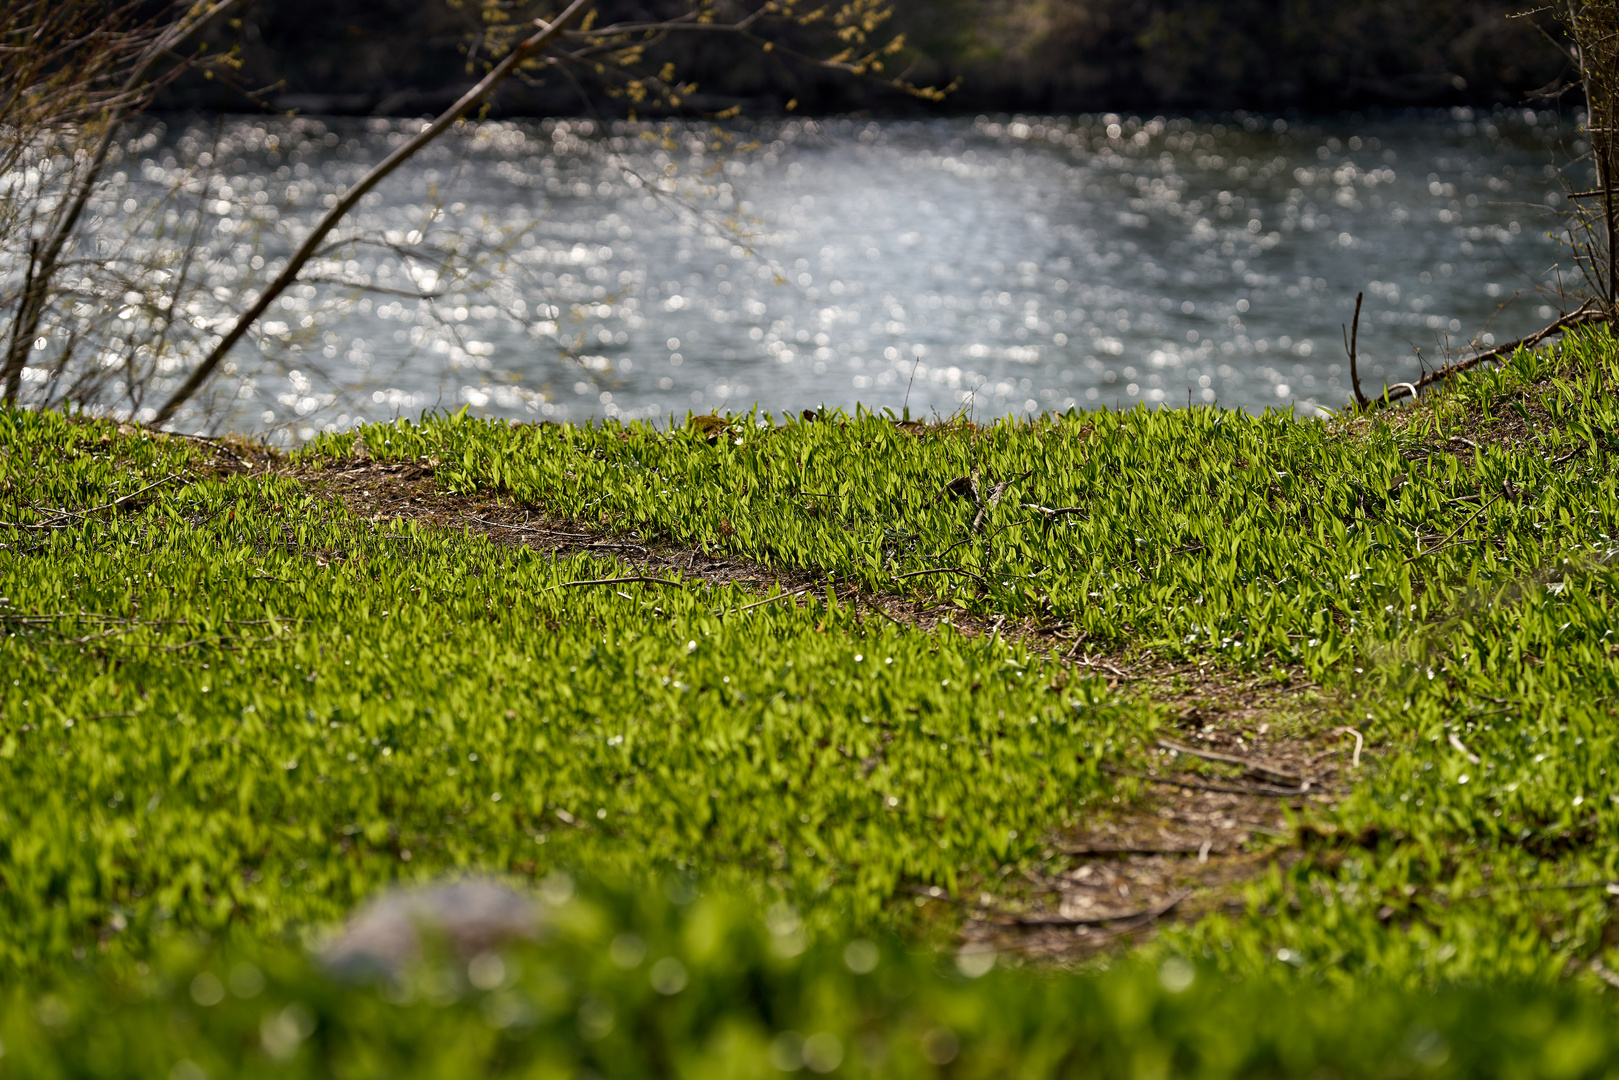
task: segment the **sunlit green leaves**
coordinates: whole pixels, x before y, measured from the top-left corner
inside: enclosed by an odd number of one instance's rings
[[[560,582],[615,576],[625,568],[580,557],[560,560],[449,531],[373,527],[285,481],[191,475],[134,509],[69,517],[62,528],[10,531],[0,565],[5,665],[5,784],[0,787],[0,954],[9,965],[41,963],[77,948],[143,943],[171,928],[252,930],[331,920],[384,883],[466,867],[536,875],[552,865],[680,866],[787,890],[835,922],[877,920],[903,881],[956,886],[1027,858],[1047,832],[1105,789],[1101,767],[1149,729],[1150,712],[1113,705],[1096,682],[1054,680],[1054,665],[1004,641],[901,629],[813,596],[736,612],[749,598],[730,589],[633,585],[559,589]],[[48,504],[77,510],[178,461],[112,462],[97,426],[64,424],[60,417],[8,414],[19,444],[69,466],[9,471],[11,517]]]

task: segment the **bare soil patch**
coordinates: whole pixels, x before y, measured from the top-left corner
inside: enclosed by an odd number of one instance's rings
[[[984,896],[965,924],[964,938],[1044,960],[1077,960],[1100,951],[1146,940],[1167,921],[1193,921],[1215,912],[1241,909],[1240,887],[1275,863],[1285,867],[1302,855],[1295,818],[1312,809],[1329,807],[1346,789],[1365,758],[1363,742],[1332,719],[1343,714],[1331,697],[1286,671],[1244,681],[1214,671],[1187,679],[1184,673],[1150,675],[1141,690],[1173,716],[1137,773],[1139,797],[1100,811],[1077,829],[1053,836],[1042,865],[1026,875],[1013,905]]]

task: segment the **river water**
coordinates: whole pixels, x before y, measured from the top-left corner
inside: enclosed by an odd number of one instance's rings
[[[1217,121],[1109,116],[922,121],[800,120],[735,128],[555,120],[471,125],[405,166],[365,201],[319,277],[273,310],[221,386],[231,426],[310,433],[437,407],[524,419],[659,418],[706,412],[862,406],[982,419],[1071,408],[1200,403],[1313,412],[1349,398],[1341,328],[1363,290],[1362,377],[1403,381],[1471,341],[1509,340],[1553,315],[1561,195],[1573,128],[1547,113],[1458,111],[1388,120],[1301,122],[1238,115]],[[418,121],[250,120],[153,132],[126,181],[132,196],[156,197],[192,163],[207,166],[218,298],[248,296],[336,193],[416,129]],[[465,276],[440,249],[487,252]]]

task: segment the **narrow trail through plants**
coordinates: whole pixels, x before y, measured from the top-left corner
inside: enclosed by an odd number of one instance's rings
[[[969,948],[987,946],[1044,960],[1065,960],[1142,942],[1166,921],[1189,921],[1242,908],[1241,886],[1279,862],[1284,868],[1303,854],[1296,815],[1333,804],[1368,760],[1360,734],[1333,721],[1343,707],[1295,669],[1278,667],[1259,675],[1237,673],[1208,662],[1167,665],[1148,655],[1085,652],[1060,626],[980,616],[901,596],[877,594],[823,572],[781,570],[668,542],[628,538],[575,522],[553,520],[494,495],[457,495],[439,491],[429,463],[375,461],[364,455],[316,467],[294,464],[262,446],[201,439],[214,448],[220,472],[290,476],[316,498],[340,500],[350,513],[376,523],[406,521],[433,528],[462,529],[496,544],[529,548],[555,556],[600,555],[632,568],[578,581],[578,587],[624,588],[636,583],[747,588],[764,597],[732,610],[768,603],[795,603],[803,593],[827,594],[892,623],[930,632],[947,623],[968,636],[999,634],[1053,653],[1069,672],[1102,675],[1114,693],[1153,702],[1166,720],[1140,769],[1121,770],[1115,804],[1077,829],[1051,834],[1038,867],[951,900],[938,888],[914,890],[916,905],[961,904],[962,937]]]
[[[966,922],[965,939],[1048,959],[1073,959],[1121,944],[1137,944],[1165,920],[1192,921],[1217,913],[1242,910],[1241,886],[1278,862],[1284,869],[1301,856],[1307,834],[1294,824],[1298,813],[1331,806],[1369,761],[1359,734],[1330,722],[1343,706],[1287,670],[1245,679],[1205,668],[1144,674],[1137,692],[1159,704],[1167,713],[1144,769],[1131,775],[1140,782],[1139,794],[1090,819],[1080,828],[1052,838],[1039,871],[1025,875],[1028,907],[1014,914],[982,902]]]
[[[447,468],[432,457],[373,457],[360,440],[346,453],[292,461],[249,443],[204,441],[221,473],[274,475],[379,526],[408,522],[419,528],[455,531],[555,558],[601,556],[601,572],[571,572],[563,585],[581,592],[632,594],[643,584],[698,590],[736,586],[716,615],[731,616],[761,605],[799,606],[828,596],[867,619],[931,633],[946,625],[967,636],[999,635],[1061,662],[1057,683],[1081,675],[1100,676],[1118,699],[1151,709],[1159,726],[1114,769],[1113,803],[1090,803],[1080,825],[1040,836],[1039,856],[1030,864],[964,881],[954,896],[925,882],[901,888],[929,921],[961,933],[967,943],[1058,961],[1138,943],[1168,924],[1243,912],[1250,882],[1308,859],[1335,804],[1350,795],[1376,753],[1350,718],[1362,715],[1338,695],[1309,682],[1302,668],[1263,661],[1246,669],[1200,657],[1170,662],[1148,650],[1087,640],[1062,621],[962,609],[945,599],[901,595],[908,582],[859,581],[819,568],[775,568],[723,550],[727,536],[722,526],[705,547],[536,510],[546,500],[509,492],[496,482],[468,495],[444,492]],[[1481,409],[1464,400],[1446,406],[1444,423],[1407,439],[1400,460],[1410,469],[1434,455],[1476,459],[1486,451],[1521,453],[1537,431],[1558,430],[1561,417],[1538,393],[1553,384],[1540,380]],[[1413,558],[1444,548],[1457,528],[1420,532]],[[1333,836],[1326,846],[1343,849],[1376,848],[1380,837]],[[1586,442],[1542,451],[1547,464],[1562,468]],[[973,532],[997,485],[967,493],[980,509],[968,530]],[[1347,418],[1346,434],[1361,435],[1370,418]],[[1412,423],[1416,414],[1393,413],[1392,425]],[[1479,516],[1464,509],[1463,533]]]

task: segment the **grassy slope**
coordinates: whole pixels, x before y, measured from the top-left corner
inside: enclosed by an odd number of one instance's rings
[[[101,939],[138,950],[167,925],[276,931],[290,924],[333,920],[385,881],[471,866],[532,874],[556,863],[712,870],[734,865],[869,922],[903,879],[953,885],[959,872],[1024,858],[1044,828],[1100,792],[1099,767],[1151,722],[1147,710],[1105,703],[1094,679],[1053,690],[1055,665],[1005,643],[863,623],[823,600],[734,611],[750,597],[733,591],[644,587],[556,588],[560,582],[621,574],[628,568],[581,558],[559,561],[447,532],[372,527],[280,480],[234,478],[165,486],[139,514],[17,538],[0,579],[10,625],[0,849],[0,963],[36,966]],[[6,443],[32,450],[3,459],[18,504],[93,504],[188,468],[190,445],[115,439],[52,415],[11,414]]]
[[[461,419],[367,430],[370,455],[436,459],[441,484],[492,488],[534,507],[606,528],[680,540],[1012,617],[1072,624],[1098,645],[1218,659],[1231,666],[1296,663],[1330,686],[1379,754],[1350,798],[1312,828],[1303,858],[1250,888],[1248,911],[1164,934],[1145,962],[1177,954],[1245,978],[1242,991],[1139,974],[963,981],[897,951],[879,969],[914,990],[854,979],[836,960],[843,934],[915,930],[902,884],[976,888],[1037,855],[1043,833],[1113,791],[1100,766],[1129,759],[1156,723],[1152,702],[1117,696],[1007,642],[866,623],[829,602],[755,607],[736,589],[554,586],[624,570],[595,560],[551,560],[455,534],[356,520],[283,478],[202,475],[199,447],[36,414],[0,414],[0,520],[33,524],[180,475],[126,506],[0,533],[6,682],[0,689],[0,963],[15,996],[0,1011],[1,1074],[13,1063],[141,1075],[183,1051],[218,1072],[249,1068],[385,1073],[443,1043],[496,1073],[578,1053],[611,1075],[661,1066],[602,1058],[609,1042],[734,1060],[741,1076],[759,1072],[770,1032],[819,1024],[849,1047],[845,1072],[868,1068],[854,1046],[884,1049],[887,1075],[932,1070],[918,1025],[950,1026],[966,1040],[956,1070],[986,1076],[1018,1057],[1037,1075],[1061,1071],[1065,1053],[1172,1055],[1188,1073],[1301,1072],[1320,1060],[1348,1073],[1562,1064],[1568,1076],[1616,1059],[1607,1009],[1549,987],[1614,940],[1610,901],[1596,883],[1616,878],[1613,601],[1619,403],[1599,392],[1619,369],[1613,346],[1588,338],[1559,362],[1527,355],[1392,424],[1321,425],[1208,411],[1085,415],[989,428],[901,429],[881,418],[733,430],[720,440],[637,428],[509,428]],[[384,883],[472,867],[536,878],[563,864],[615,881],[697,872],[715,896],[678,910],[611,883],[569,906],[563,944],[526,958],[517,988],[535,1014],[497,1039],[490,995],[469,992],[448,1011],[331,993],[283,937],[332,920]],[[665,1002],[598,957],[615,924],[667,942],[693,971],[691,990]],[[799,958],[747,916],[730,920],[731,948],[702,945],[727,896],[780,893],[820,930]],[[1452,986],[1459,980],[1540,986],[1525,1026],[1492,1020],[1463,1052],[1488,1004],[1457,989],[1408,1000],[1391,986]],[[272,976],[262,997],[206,1008],[185,995],[194,967],[226,971],[233,956]],[[643,1038],[586,1042],[572,1017],[587,995],[610,995]],[[301,1001],[325,1034],[279,1062],[269,1001]],[[1271,1014],[1296,982],[1355,981],[1241,1033],[1205,1017]],[[976,470],[981,488],[1012,481],[974,534],[975,507],[940,490]],[[1527,441],[1490,436],[1520,413],[1542,422]],[[1542,1049],[1562,1010],[1573,1020],[1556,1062]],[[349,439],[331,439],[309,456],[346,456]],[[1081,508],[1050,521],[1022,504]],[[1335,1037],[1348,1008],[1362,1037]],[[896,579],[941,565],[971,572]]]

